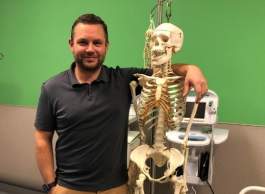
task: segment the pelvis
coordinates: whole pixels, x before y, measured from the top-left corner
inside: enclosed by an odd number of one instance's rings
[[[132,151],[130,157],[131,161],[135,163],[140,169],[141,173],[142,173],[150,180],[156,182],[162,183],[167,182],[170,177],[170,176],[174,175],[177,168],[183,165],[184,161],[184,157],[180,152],[180,151],[174,148],[167,149],[163,150],[158,150],[153,148],[146,144],[145,144],[138,147]],[[156,178],[151,177],[149,170],[150,170],[150,166],[149,168],[146,163],[149,158],[152,158],[153,161],[156,166],[161,167],[165,165],[166,163],[167,167],[168,168],[164,171],[164,175],[162,177]]]

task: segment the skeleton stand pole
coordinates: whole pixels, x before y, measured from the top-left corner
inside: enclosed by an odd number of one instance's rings
[[[163,15],[163,0],[157,0],[157,26],[161,24],[162,23]]]
[[[157,23],[157,26],[161,24],[162,23],[163,15],[163,0],[157,0],[157,21],[156,19]],[[155,188],[155,183],[153,182],[151,182],[151,194],[154,194]],[[152,168],[152,174],[154,177],[156,173],[155,169],[155,166],[152,162],[151,164]],[[151,137],[153,137],[153,133],[151,131]],[[153,145],[153,138],[151,138],[152,143]]]

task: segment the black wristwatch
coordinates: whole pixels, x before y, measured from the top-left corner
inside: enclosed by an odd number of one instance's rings
[[[57,182],[56,180],[52,182],[47,184],[43,184],[42,186],[42,190],[43,192],[48,193],[52,188],[52,187],[56,186]]]

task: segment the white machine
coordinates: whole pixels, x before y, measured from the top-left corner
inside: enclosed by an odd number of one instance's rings
[[[214,125],[216,123],[217,119],[217,115],[218,101],[218,97],[216,93],[214,91],[210,90],[206,93],[206,94],[201,100],[198,107],[197,112],[194,119],[193,123],[200,124],[210,125]],[[187,97],[186,104],[186,112],[184,118],[182,122],[184,123],[188,123],[189,119],[190,119],[191,113],[196,96],[196,95],[193,89]]]
[[[213,170],[213,148],[214,144],[219,144],[223,142],[227,139],[228,135],[228,130],[224,129],[213,128],[217,121],[218,99],[217,95],[214,91],[209,90],[205,96],[201,100],[198,107],[188,139],[189,150],[190,148],[187,167],[187,183],[194,185],[202,185],[207,184],[212,182]],[[186,105],[186,111],[185,116],[181,124],[181,129],[178,131],[171,131],[167,132],[166,136],[169,141],[177,146],[181,147],[185,135],[185,131],[189,121],[191,114],[194,102],[196,97],[194,91],[191,91],[187,98]]]

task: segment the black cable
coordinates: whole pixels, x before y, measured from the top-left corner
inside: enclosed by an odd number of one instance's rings
[[[170,2],[167,2],[168,5],[170,5],[170,13],[165,13],[169,15],[166,15],[167,19],[169,20],[171,16],[171,5],[171,1],[170,0],[162,0],[161,4],[162,3],[163,5],[166,1],[170,1]],[[154,4],[156,5],[152,8],[150,14],[152,19],[154,17],[154,13],[158,6],[158,4]]]
[[[208,181],[207,179],[206,182],[210,189],[212,193],[213,194],[214,194],[214,191],[212,187]]]
[[[166,14],[167,22],[171,22],[170,21],[172,14],[172,1],[170,0],[168,1],[167,2]]]

